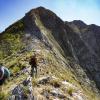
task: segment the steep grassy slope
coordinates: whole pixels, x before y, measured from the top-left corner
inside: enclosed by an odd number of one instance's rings
[[[24,43],[22,43],[22,38],[24,29],[24,25],[22,20],[21,20],[17,22],[11,26],[7,29],[5,30],[6,31],[1,34],[0,35],[0,59],[2,59],[8,56],[10,56],[10,55],[19,51],[22,49],[23,49],[24,45]]]

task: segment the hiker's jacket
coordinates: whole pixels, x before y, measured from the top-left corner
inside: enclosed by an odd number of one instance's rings
[[[8,69],[6,67],[2,66],[0,69],[1,74],[0,75],[0,80],[2,80],[10,77],[10,73]]]

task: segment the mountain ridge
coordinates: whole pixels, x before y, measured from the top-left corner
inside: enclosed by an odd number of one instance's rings
[[[99,56],[99,48],[98,47],[100,39],[98,38],[99,34],[99,26],[91,25],[87,25],[85,24],[81,21],[65,22],[61,20],[58,16],[51,11],[43,7],[39,7],[31,10],[20,20],[6,29],[5,32],[2,33],[0,37],[1,38],[0,42],[1,46],[0,53],[0,61],[3,61],[5,65],[9,67],[13,71],[17,73],[14,68],[16,68],[15,64],[20,65],[18,72],[22,68],[28,65],[29,67],[29,65],[25,63],[28,63],[27,57],[25,55],[25,53],[31,52],[33,55],[34,51],[37,53],[39,60],[41,55],[43,52],[43,56],[47,62],[43,62],[46,63],[49,67],[50,62],[53,67],[50,66],[53,69],[57,68],[61,69],[61,73],[66,74],[65,79],[69,79],[67,78],[71,76],[70,81],[72,80],[84,89],[85,92],[88,86],[88,88],[93,96],[99,96],[99,91],[100,87],[99,82],[100,84],[99,75],[99,61],[100,63]],[[14,62],[10,64],[6,61],[6,57],[10,56],[14,56],[15,62]],[[22,58],[18,57],[15,56],[21,54],[26,57],[26,58],[23,59],[27,62],[23,61],[25,65],[23,65],[23,63],[18,60],[17,62],[16,59],[20,59]],[[96,34],[97,32],[97,36],[95,39],[94,34],[94,27],[95,29]],[[60,74],[58,76],[59,71],[60,70],[56,69],[56,73],[58,77]],[[70,74],[69,75],[68,77],[68,70]],[[92,43],[96,43],[93,46]],[[63,73],[63,69],[66,71]],[[39,50],[41,53],[38,54]],[[4,57],[2,56],[6,53]],[[56,64],[58,65],[56,67],[55,63]],[[98,99],[93,99],[96,100],[100,100]],[[86,34],[88,31],[88,35]],[[9,45],[8,49],[7,45]],[[93,39],[95,42],[92,41]],[[71,78],[74,77],[75,79]],[[90,40],[92,40],[91,41],[87,41]],[[93,91],[94,94],[92,94]],[[42,51],[44,50],[45,52]],[[29,55],[28,58],[29,60]],[[77,80],[76,82],[74,81]]]

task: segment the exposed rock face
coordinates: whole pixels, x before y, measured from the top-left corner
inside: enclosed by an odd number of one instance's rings
[[[9,100],[33,100],[34,98],[33,93],[32,82],[32,78],[29,76],[26,80],[22,81],[24,82],[22,83],[17,86],[11,91],[12,93],[10,97],[9,96]]]
[[[100,80],[100,67],[99,69],[100,64],[99,49],[100,49],[99,46],[99,42],[98,42],[100,39],[98,39],[100,31],[100,27],[95,25],[89,25],[89,26],[79,21],[75,22],[77,21],[74,21],[70,23],[65,23],[69,26],[70,26],[71,29],[74,29],[74,32],[71,33],[73,34],[69,33],[72,35],[69,35],[69,40],[70,38],[71,44],[74,46],[72,46],[76,54],[76,56],[78,59],[80,64],[83,68],[87,74],[90,79],[91,80],[95,80],[96,83],[98,88],[100,89],[100,84],[99,86]],[[74,24],[76,28],[77,27],[79,31],[79,34],[73,27],[73,23]],[[82,26],[80,29],[79,25]]]

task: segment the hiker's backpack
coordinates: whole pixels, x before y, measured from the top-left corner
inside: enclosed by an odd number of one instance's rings
[[[0,70],[2,74],[0,78],[1,81],[4,77],[5,80],[5,78],[9,78],[10,76],[10,72],[6,67],[2,66],[0,69]]]
[[[30,59],[29,64],[32,65],[36,66],[37,65],[37,61],[35,57],[34,56]]]

